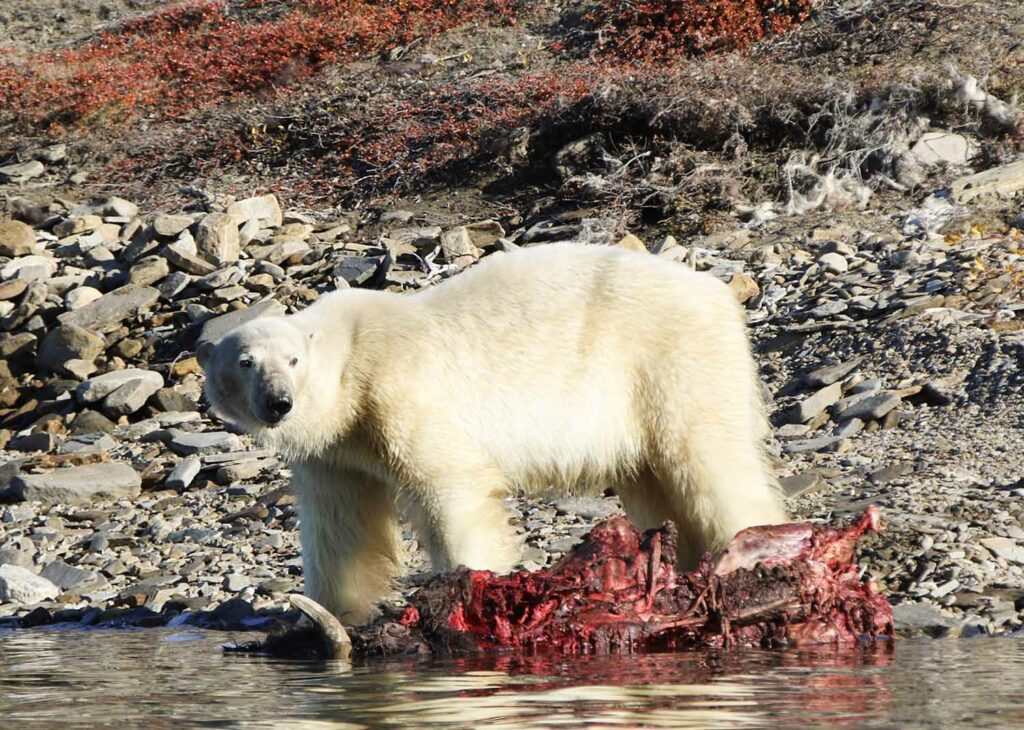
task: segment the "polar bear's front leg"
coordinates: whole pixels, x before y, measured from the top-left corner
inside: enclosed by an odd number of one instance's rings
[[[510,522],[510,515],[503,502],[504,490],[500,488],[488,488],[487,471],[478,471],[463,479],[449,473],[442,483],[414,487],[408,490],[410,499],[409,516],[430,556],[433,570],[438,573],[462,565],[474,569],[505,573],[512,569],[521,558],[521,544]]]
[[[339,473],[323,465],[307,464],[293,465],[293,482],[299,502],[300,534],[306,595],[323,605],[348,624],[359,624],[372,617],[378,602],[389,592],[400,565],[401,543],[393,501],[385,484],[366,475],[354,472]]]

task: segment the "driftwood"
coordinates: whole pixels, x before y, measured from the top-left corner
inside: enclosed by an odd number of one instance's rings
[[[640,533],[623,517],[613,517],[596,526],[571,553],[549,569],[498,576],[490,572],[462,569],[436,577],[411,597],[408,606],[388,613],[373,623],[350,630],[353,657],[420,654],[464,655],[497,650],[525,652],[612,653],[704,647],[772,647],[814,644],[848,645],[892,639],[892,609],[871,581],[863,581],[853,558],[857,541],[864,532],[879,528],[879,511],[872,506],[859,520],[840,528],[806,522],[742,530],[718,556],[706,555],[696,570],[679,574],[675,568],[675,528],[670,524]],[[235,650],[280,654],[328,656],[323,632],[308,629],[271,636],[266,642],[243,645]]]

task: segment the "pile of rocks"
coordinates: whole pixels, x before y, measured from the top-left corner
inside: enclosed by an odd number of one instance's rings
[[[209,626],[262,627],[286,614],[286,594],[302,588],[294,499],[287,491],[287,468],[201,408],[201,370],[192,354],[200,339],[214,339],[251,318],[301,309],[328,290],[351,286],[408,290],[428,286],[491,253],[556,241],[621,245],[712,273],[728,283],[748,309],[777,440],[771,444],[796,515],[821,517],[858,512],[870,500],[887,506],[892,528],[865,552],[865,567],[892,591],[908,624],[948,630],[1006,631],[1020,625],[1024,591],[1024,516],[1015,501],[1024,491],[1024,441],[1014,415],[1024,392],[1023,219],[1015,225],[1004,204],[962,200],[964,192],[935,195],[879,218],[831,213],[771,221],[759,229],[741,228],[681,244],[668,234],[650,245],[578,210],[543,218],[466,221],[447,214],[401,210],[342,215],[283,210],[273,194],[234,201],[203,193],[192,210],[143,216],[132,202],[116,196],[81,204],[55,200],[43,205],[12,197],[0,231],[0,495],[8,505],[0,514],[0,613],[27,625],[69,619],[92,625],[187,623]],[[509,500],[527,546],[523,566],[535,569],[567,551],[598,519],[620,509],[613,496],[573,501]],[[414,565],[420,559],[412,534],[405,537]]]
[[[300,573],[292,497],[279,488],[288,478],[273,454],[253,448],[248,439],[207,418],[200,408],[202,374],[192,353],[199,339],[215,339],[250,318],[300,309],[327,290],[350,286],[417,288],[470,264],[501,241],[505,232],[495,220],[459,225],[409,225],[413,214],[395,210],[355,236],[360,223],[355,216],[329,218],[282,210],[274,195],[214,203],[206,199],[197,211],[141,217],[135,204],[116,196],[79,205],[58,200],[42,206],[15,197],[7,203],[12,217],[0,222],[0,409],[0,496],[13,505],[2,514],[0,613],[21,613],[37,604],[71,606],[90,621],[113,621],[128,608],[159,612],[166,607],[196,609],[237,595],[258,608],[283,605],[284,593],[302,588],[289,577]],[[112,615],[88,609],[112,606]]]

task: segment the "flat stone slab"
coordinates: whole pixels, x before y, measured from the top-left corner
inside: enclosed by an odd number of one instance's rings
[[[160,298],[160,292],[152,287],[129,284],[112,291],[92,302],[78,309],[58,315],[58,319],[62,325],[75,325],[95,332],[106,333],[119,328],[124,321],[133,317],[140,311],[149,308]]]
[[[978,152],[979,146],[976,141],[962,134],[947,132],[928,132],[921,136],[917,142],[911,149],[911,153],[923,164],[948,164],[965,165]]]
[[[47,579],[37,575],[27,568],[9,564],[0,565],[0,602],[10,602],[24,604],[31,604],[55,598],[60,592],[60,588]]]
[[[876,395],[870,395],[850,403],[847,407],[836,410],[835,418],[842,421],[858,418],[865,421],[878,419],[882,418],[900,404],[902,398],[894,392],[883,392]]]
[[[786,497],[790,498],[819,491],[826,483],[824,479],[818,474],[811,472],[805,472],[779,479],[779,485]]]
[[[202,462],[207,465],[220,465],[232,463],[259,460],[274,457],[276,452],[268,449],[254,449],[250,450],[232,451],[205,455]]]
[[[223,431],[205,432],[184,434],[173,439],[169,445],[172,451],[184,456],[237,450],[241,448],[241,442],[236,435]]]
[[[857,357],[846,361],[831,365],[823,366],[812,371],[803,376],[804,382],[811,387],[821,387],[830,385],[842,379],[855,370],[863,361],[864,357]]]
[[[42,175],[45,171],[44,165],[35,159],[27,162],[7,165],[0,167],[0,182],[6,182],[21,183]]]
[[[283,221],[283,215],[278,201],[275,195],[269,194],[263,196],[253,197],[237,201],[229,205],[226,210],[227,215],[233,219],[236,225],[241,225],[251,220],[255,220],[257,224],[266,227],[275,228],[281,225]]]
[[[45,566],[40,575],[50,581],[65,591],[75,587],[90,584],[107,583],[97,572],[76,567],[60,561],[56,561]]]
[[[150,397],[163,386],[163,380],[158,373],[152,373],[159,378],[159,382],[154,378],[136,378],[120,386],[107,397],[104,402],[104,409],[108,412],[115,415],[125,415],[134,413],[142,408]]]
[[[782,446],[783,451],[789,454],[801,453],[811,451],[821,451],[833,449],[842,450],[842,444],[847,438],[843,436],[829,435],[798,441],[794,441],[787,443]]]
[[[27,269],[35,267],[41,270],[45,269],[48,273],[46,278],[53,275],[57,268],[57,262],[52,258],[48,256],[32,254],[18,257],[11,260],[0,269],[0,279],[7,280],[17,276],[23,269]]]
[[[588,520],[598,520],[618,513],[615,505],[603,499],[583,497],[564,497],[550,502],[559,514],[573,514]]]
[[[1024,546],[1011,538],[1003,537],[993,537],[980,539],[980,544],[991,552],[995,557],[1004,559],[1011,563],[1024,564]]]
[[[165,485],[168,489],[181,490],[185,489],[190,485],[201,469],[202,465],[200,458],[197,456],[190,456],[180,461],[172,470],[165,480]]]
[[[135,368],[130,368],[122,370],[115,370],[89,379],[81,383],[76,390],[76,395],[80,402],[93,403],[103,399],[127,385],[137,382],[144,384],[151,389],[150,395],[164,385],[163,377],[159,373]]]
[[[952,183],[951,190],[954,202],[963,204],[983,195],[1009,196],[1024,188],[1024,159],[1016,162],[994,168],[981,172],[959,178]]]
[[[141,489],[141,478],[132,466],[123,462],[112,462],[61,469],[41,474],[22,474],[11,478],[11,491],[16,499],[51,503],[83,501],[93,499],[114,499],[139,496]]]
[[[285,306],[275,299],[265,299],[244,309],[228,313],[212,319],[205,323],[198,344],[205,342],[215,343],[236,327],[263,316],[277,316],[285,314]]]
[[[904,603],[893,607],[895,628],[902,633],[917,634],[923,633],[935,637],[945,635],[952,629],[958,629],[962,622],[958,619],[944,613],[935,605],[928,603]]]
[[[819,390],[786,410],[783,415],[783,422],[790,424],[801,424],[806,423],[820,414],[827,408],[833,405],[842,398],[842,390],[841,383],[836,382]]]

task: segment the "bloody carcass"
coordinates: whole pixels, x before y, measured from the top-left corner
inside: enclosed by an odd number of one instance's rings
[[[855,545],[865,531],[879,529],[880,513],[872,506],[857,520],[843,527],[805,523],[750,528],[741,532],[717,556],[706,555],[694,572],[676,571],[675,528],[669,523],[658,529],[638,531],[623,517],[612,517],[597,525],[572,552],[550,568],[501,576],[485,571],[462,569],[433,578],[410,599],[408,605],[350,633],[353,653],[358,656],[422,653],[461,654],[498,650],[599,653],[724,646],[769,647],[814,644],[844,645],[892,639],[893,619],[890,605],[871,580],[862,580],[854,558]],[[297,636],[270,636],[262,650],[292,653]]]

